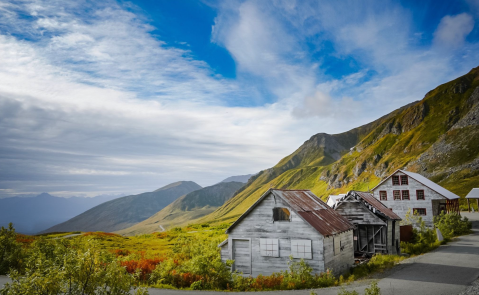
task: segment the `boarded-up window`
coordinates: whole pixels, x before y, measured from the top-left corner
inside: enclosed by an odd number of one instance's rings
[[[385,191],[381,191],[379,192],[380,198],[381,201],[386,201],[387,199],[387,192]]]
[[[417,200],[425,200],[425,197],[424,190],[417,190],[416,192]]]
[[[260,255],[263,256],[275,257],[279,257],[279,246],[278,239],[267,239],[261,238],[260,241]]]
[[[402,193],[402,199],[405,200],[410,200],[409,190],[403,190]]]
[[[338,255],[341,251],[341,240],[339,236],[335,236],[333,239],[334,253],[334,255]]]
[[[394,190],[393,192],[394,200],[401,200],[401,192],[398,190]]]
[[[400,183],[399,176],[395,175],[393,176],[392,177],[392,184],[395,185],[400,185]]]
[[[283,208],[278,207],[274,208],[273,209],[273,220],[276,221],[290,221],[290,212],[287,208]]]
[[[312,259],[312,253],[311,240],[291,240],[291,255],[295,258]]]
[[[401,175],[401,185],[408,185],[408,176],[406,175]]]

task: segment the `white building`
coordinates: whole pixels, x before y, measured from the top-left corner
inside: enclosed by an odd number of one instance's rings
[[[399,216],[404,219],[407,212],[410,209],[412,213],[421,216],[428,226],[432,226],[433,222],[433,216],[439,215],[442,210],[447,213],[454,212],[459,214],[459,199],[460,197],[419,174],[403,170],[397,170],[382,181],[375,187],[372,190],[375,198],[379,200],[385,205],[393,210]]]
[[[331,207],[332,208],[337,204],[339,200],[346,196],[346,194],[341,194],[337,195],[329,195],[327,202],[327,205]]]

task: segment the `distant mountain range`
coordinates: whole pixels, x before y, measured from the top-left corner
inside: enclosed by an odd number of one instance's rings
[[[157,231],[161,231],[160,225],[166,229],[181,225],[184,225],[210,213],[222,205],[236,193],[246,183],[238,182],[232,182],[221,182],[215,185],[203,188],[192,192],[181,197],[160,211],[149,218],[133,226],[117,232],[121,234],[131,235],[143,233],[149,233]]]
[[[429,91],[422,100],[409,104],[382,117],[373,122],[340,134],[318,133],[309,139],[292,154],[282,159],[276,166],[262,171],[249,179],[247,184],[222,206],[212,213],[197,222],[232,222],[245,211],[270,187],[289,189],[308,189],[324,199],[330,194],[344,193],[350,190],[368,190],[378,184],[382,178],[399,168],[419,173],[462,197],[479,184],[479,67],[473,69],[465,75]],[[343,118],[348,121],[355,118]]]
[[[136,195],[127,196],[106,202],[88,210],[77,216],[67,221],[49,228],[42,232],[58,232],[81,231],[99,231],[112,232],[127,228],[148,218],[168,205],[180,197],[196,190],[201,189],[201,186],[191,181],[181,181],[170,184],[152,192],[149,192]]]
[[[0,199],[0,226],[6,226],[12,221],[17,232],[28,234],[33,234],[46,229],[54,225],[65,221],[93,207],[116,198],[121,197],[121,195],[103,195],[91,198],[85,197],[76,197],[66,198],[53,196],[47,193],[43,193],[37,196],[31,197],[24,196],[4,198]]]
[[[253,174],[248,174],[246,175],[232,176],[227,178],[220,182],[236,182],[247,183],[250,178],[255,175]]]

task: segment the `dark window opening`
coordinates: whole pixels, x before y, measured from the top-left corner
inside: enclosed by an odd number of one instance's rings
[[[395,185],[400,185],[400,183],[399,176],[395,175],[393,176],[392,177],[392,184]]]
[[[273,220],[276,221],[290,221],[290,212],[287,208],[283,208],[277,207],[278,208],[273,208]]]
[[[413,210],[413,214],[415,215],[424,216],[426,215],[426,209],[424,208],[414,208]]]
[[[408,185],[408,176],[406,175],[401,175],[401,185]]]
[[[417,199],[418,200],[425,200],[425,197],[424,190],[418,190],[416,191]]]
[[[402,193],[402,199],[405,200],[410,200],[410,198],[409,191],[407,190],[403,190]]]
[[[401,200],[401,194],[399,190],[394,190],[393,192],[394,200]]]
[[[385,191],[381,191],[379,192],[380,198],[381,201],[386,201],[387,199],[387,192]]]

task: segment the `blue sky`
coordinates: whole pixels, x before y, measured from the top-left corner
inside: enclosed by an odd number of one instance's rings
[[[0,196],[46,192],[62,196],[141,192],[151,190],[177,180],[193,180],[204,186],[213,184],[231,175],[254,173],[272,166],[317,132],[340,133],[374,120],[405,104],[421,99],[430,90],[479,66],[479,1],[279,1],[181,1],[61,1],[26,0],[0,2],[0,166]]]

